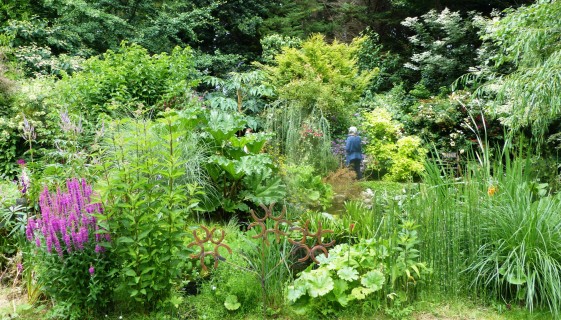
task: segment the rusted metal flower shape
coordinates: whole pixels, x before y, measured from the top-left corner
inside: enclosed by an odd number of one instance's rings
[[[282,224],[286,224],[289,226],[292,224],[287,220],[284,217],[286,213],[286,207],[283,207],[282,211],[278,216],[274,216],[273,212],[274,202],[268,207],[263,204],[260,204],[260,207],[264,210],[265,214],[263,217],[258,217],[254,210],[250,210],[250,214],[255,221],[249,225],[248,230],[256,226],[262,227],[260,231],[257,235],[251,237],[255,239],[262,238],[265,244],[270,245],[268,238],[268,234],[274,234],[277,243],[280,243],[280,236],[288,236],[285,232],[279,228]],[[268,229],[266,225],[266,220],[270,218],[275,221],[274,228]]]
[[[218,265],[219,260],[225,260],[225,258],[220,255],[219,250],[221,247],[227,250],[229,254],[232,254],[232,251],[230,247],[222,242],[225,238],[225,234],[224,230],[220,230],[220,235],[217,241],[214,237],[217,228],[213,228],[210,230],[202,225],[198,227],[204,231],[204,236],[201,240],[198,235],[197,230],[193,230],[193,235],[195,240],[188,245],[188,247],[198,246],[200,248],[200,252],[197,254],[192,254],[190,257],[194,259],[199,258],[201,263],[201,267],[203,271],[207,272],[208,270],[204,262],[204,258],[209,255],[213,257],[214,261],[214,267],[215,269]],[[214,245],[213,251],[205,251],[205,244],[210,243]]]
[[[305,252],[305,256],[297,260],[300,262],[303,262],[310,259],[317,264],[320,262],[316,259],[316,252],[319,251],[323,252],[328,257],[328,252],[327,248],[333,246],[335,243],[335,239],[328,243],[323,243],[323,235],[329,233],[333,233],[333,230],[323,229],[322,226],[321,221],[318,221],[318,230],[314,233],[310,232],[309,227],[309,220],[307,220],[304,225],[304,227],[300,227],[296,226],[289,229],[292,231],[298,231],[302,234],[302,238],[298,241],[291,239],[287,239],[290,243],[297,246],[295,251],[299,250],[303,250]],[[314,244],[310,247],[307,243],[308,237],[315,239]]]

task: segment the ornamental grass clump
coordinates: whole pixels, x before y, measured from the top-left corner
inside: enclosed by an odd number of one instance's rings
[[[554,317],[558,318],[561,313],[561,217],[561,196],[550,194],[548,186],[537,179],[539,175],[532,161],[531,151],[524,151],[525,146],[517,145],[515,149],[509,140],[503,149],[491,153],[480,139],[480,150],[469,153],[461,178],[450,176],[435,162],[427,164],[423,184],[419,186],[419,193],[413,196],[404,206],[408,213],[420,222],[420,250],[422,257],[434,271],[428,283],[430,289],[440,294],[456,296],[463,293],[492,298],[508,303],[524,305],[531,310],[538,308],[549,309]]]
[[[26,229],[26,237],[35,247],[30,249],[26,256],[28,267],[33,268],[37,277],[37,283],[43,284],[41,289],[44,294],[55,301],[55,307],[50,311],[55,315],[62,315],[66,318],[75,319],[94,316],[104,310],[109,300],[109,295],[112,282],[109,275],[110,263],[105,248],[109,246],[110,236],[107,230],[99,225],[97,217],[104,216],[104,210],[102,204],[94,201],[92,188],[84,179],[80,180],[75,178],[66,182],[66,192],[58,188],[56,192],[50,192],[46,186],[40,195],[39,203],[40,209],[39,217],[30,217]]]
[[[489,199],[482,204],[483,213],[480,217],[480,224],[482,233],[481,244],[466,271],[472,276],[472,285],[477,289],[490,292],[508,301],[515,301],[523,304],[531,310],[537,307],[548,308],[556,318],[561,314],[561,214],[561,196],[557,195],[549,195],[544,185],[537,183],[532,177],[532,164],[530,160],[518,158],[513,161],[507,160],[504,167],[496,166],[493,171],[496,178],[495,184],[483,195]]]

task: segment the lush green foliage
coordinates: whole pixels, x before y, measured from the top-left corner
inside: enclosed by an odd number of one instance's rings
[[[7,77],[7,68],[4,64],[3,59],[0,59],[0,148],[2,151],[0,154],[0,161],[2,165],[0,168],[0,176],[4,177],[7,176],[13,176],[16,172],[15,159],[16,161],[17,145],[18,139],[15,132],[14,123],[10,121],[15,110],[12,107],[14,99],[15,82]]]
[[[94,55],[102,53],[109,49],[117,49],[121,40],[127,40],[142,44],[153,52],[169,52],[176,45],[193,43],[198,39],[196,29],[219,22],[211,17],[211,10],[216,9],[219,3],[212,1],[204,4],[186,3],[175,1],[164,3],[148,1],[139,1],[135,2],[109,1],[104,2],[63,0],[57,1],[30,3],[17,7],[23,12],[18,15],[9,10],[10,19],[6,31],[15,33],[14,47],[26,46],[31,47],[35,44],[48,52],[67,53],[74,55]],[[15,1],[10,1],[9,5],[16,5]]]
[[[245,245],[240,246],[242,250],[240,253],[245,261],[246,265],[245,271],[253,275],[260,288],[260,304],[262,316],[274,315],[281,312],[286,301],[284,295],[286,283],[292,279],[293,264],[295,249],[289,242],[289,221],[291,220],[290,213],[286,213],[286,208],[282,208],[286,215],[286,221],[274,221],[270,215],[264,224],[269,230],[279,229],[284,235],[270,233],[261,238],[259,234],[263,231],[258,227],[248,230],[245,236]],[[271,212],[278,216],[279,212]],[[249,242],[250,237],[253,241]]]
[[[379,291],[395,295],[397,291],[410,292],[416,283],[428,270],[425,264],[419,261],[419,251],[415,248],[419,243],[414,224],[410,222],[404,222],[395,239],[360,239],[356,245],[343,244],[339,245],[330,250],[328,257],[322,256],[317,258],[320,263],[318,268],[310,267],[301,273],[292,286],[288,287],[287,297],[289,301],[294,302],[302,308],[301,312],[312,312],[327,315],[332,313],[341,307],[350,306],[355,300],[358,304],[361,300],[370,299],[372,293],[382,304],[384,295],[375,294]]]
[[[345,126],[363,90],[373,75],[374,71],[359,72],[354,55],[359,48],[362,38],[356,39],[351,45],[335,42],[328,44],[322,35],[314,35],[302,43],[300,49],[285,47],[282,53],[275,56],[275,65],[263,66],[279,100],[280,99],[296,105],[308,114],[315,109],[320,110],[328,117],[334,116]]]
[[[184,92],[194,84],[194,71],[191,51],[187,49],[174,51],[171,55],[164,54],[150,57],[144,48],[135,45],[123,46],[120,51],[107,53],[104,59],[93,58],[85,64],[85,70],[56,82],[49,78],[40,78],[24,82],[20,85],[18,94],[13,96],[8,106],[2,110],[0,143],[4,146],[7,152],[2,154],[5,158],[2,174],[11,177],[16,173],[16,159],[21,158],[31,159],[31,152],[35,153],[35,160],[42,160],[59,163],[69,163],[79,155],[86,155],[78,151],[95,147],[95,130],[101,131],[103,124],[98,121],[100,116],[121,117],[130,115],[135,110],[140,108],[154,112],[160,111],[168,107],[177,107],[194,97]],[[26,138],[24,123],[26,119],[35,132],[32,139]],[[76,130],[70,130],[69,125],[73,125]]]
[[[188,162],[187,158],[197,156],[185,152],[190,150],[180,146],[188,142],[197,118],[182,117],[170,110],[158,121],[124,119],[115,121],[111,126],[107,135],[107,147],[104,151],[103,163],[99,167],[101,177],[100,188],[108,217],[101,222],[114,235],[110,249],[116,266],[112,273],[118,278],[116,293],[126,299],[131,298],[135,303],[147,309],[168,306],[173,288],[187,266],[188,250],[186,244],[186,228],[187,219],[196,210],[199,200],[197,200],[198,186],[190,181],[184,168]]]
[[[506,160],[504,172],[501,167],[494,167],[490,185],[486,191],[490,200],[483,203],[480,227],[483,232],[480,245],[468,269],[473,276],[473,285],[491,290],[506,298],[521,301],[531,310],[537,306],[545,306],[556,315],[560,313],[561,291],[559,274],[561,270],[560,239],[561,218],[558,213],[561,207],[561,199],[557,196],[548,195],[547,184],[541,184],[533,180],[529,170],[531,161],[519,159],[512,162]]]
[[[283,160],[290,164],[307,164],[312,166],[318,172],[325,173],[337,166],[337,161],[334,156],[331,149],[331,130],[330,123],[319,110],[314,110],[311,114],[307,114],[296,105],[290,105],[286,108],[272,108],[266,113],[267,121],[266,126],[267,130],[275,133],[273,142],[273,146],[277,152],[285,156]]]
[[[391,154],[401,131],[401,124],[392,120],[392,116],[387,110],[379,108],[365,114],[364,134],[371,140],[366,147],[365,153],[372,158],[368,166],[373,169],[379,171],[383,168],[389,167],[390,162],[392,159]]]
[[[270,63],[274,62],[275,56],[283,51],[283,48],[301,48],[302,43],[301,39],[296,37],[284,36],[277,34],[272,34],[264,37],[261,41],[261,45],[263,49],[262,60],[266,63]]]
[[[471,139],[475,139],[474,133],[469,130],[468,126],[474,127],[473,120],[477,121],[475,130],[480,130],[486,125],[485,121],[490,123],[489,119],[482,120],[480,114],[476,114],[476,110],[475,106],[466,106],[463,102],[467,95],[457,92],[445,98],[437,98],[424,100],[417,105],[416,113],[411,113],[411,121],[410,128],[420,137],[425,141],[431,141],[434,148],[440,152],[457,152],[460,150],[469,150],[472,145]],[[492,127],[490,125],[486,128],[489,132],[489,136],[494,135],[502,128],[500,126]],[[499,132],[499,136],[502,136],[502,132]]]
[[[15,84],[12,80],[8,78],[8,68],[5,64],[4,59],[0,59],[0,105],[2,108],[1,110],[6,110],[11,104],[12,96],[14,92],[14,88]],[[1,113],[4,117],[4,111]]]
[[[20,247],[24,244],[24,233],[27,217],[26,207],[24,205],[24,200],[21,192],[18,188],[18,184],[11,182],[0,182],[0,268],[4,269],[7,265],[7,260],[15,255]]]
[[[27,77],[34,77],[42,75],[55,75],[60,76],[64,73],[71,73],[81,69],[81,64],[84,59],[82,56],[88,54],[84,52],[78,53],[80,49],[77,39],[68,34],[65,34],[63,30],[49,24],[47,20],[34,16],[29,19],[19,20],[9,20],[9,24],[0,30],[4,32],[5,41],[2,45],[6,54],[23,72]],[[71,52],[71,55],[67,55],[66,52]]]
[[[272,88],[264,82],[264,74],[259,70],[243,73],[232,72],[228,74],[226,79],[222,79],[214,77],[208,77],[204,80],[217,90],[207,95],[208,102],[211,107],[230,112],[237,112],[245,115],[245,119],[249,127],[254,130],[262,126],[260,119],[257,115],[262,112],[265,107],[265,98],[272,95]]]
[[[313,0],[309,1],[298,2],[288,1],[279,1],[271,10],[275,13],[264,21],[263,28],[267,33],[273,33],[286,35],[290,37],[301,38],[305,38],[310,36],[315,33],[330,34],[333,32],[334,24],[323,19],[328,13],[327,6],[322,5],[321,1]]]
[[[487,63],[494,67],[489,75],[489,68],[482,68],[483,74],[490,80],[485,83],[482,89],[498,99],[491,110],[500,116],[510,127],[517,128],[531,126],[534,133],[542,135],[547,131],[549,125],[560,117],[560,94],[558,86],[543,86],[544,83],[557,83],[561,82],[559,70],[561,62],[561,49],[558,41],[559,35],[559,21],[558,17],[561,12],[561,4],[556,1],[541,1],[533,5],[509,11],[502,19],[495,18],[486,24],[484,39],[497,47],[496,53]]]
[[[250,208],[247,203],[260,204],[268,204],[281,200],[285,194],[280,178],[275,176],[276,168],[270,155],[261,152],[270,135],[265,133],[253,133],[247,132],[242,136],[237,137],[236,133],[246,129],[246,122],[240,114],[236,113],[232,114],[224,111],[212,110],[206,113],[203,138],[210,153],[205,167],[216,191],[210,195],[213,199],[205,209],[211,212],[219,208],[227,212],[246,211]]]
[[[392,156],[392,164],[386,179],[393,181],[404,181],[412,179],[412,178],[420,175],[424,170],[424,165],[423,163],[426,157],[427,150],[423,148],[420,138],[413,136],[406,136],[399,139],[396,143],[396,151]]]
[[[13,182],[3,181],[1,182],[0,183],[0,207],[5,208],[10,206],[11,205],[15,204],[17,198],[21,195],[19,190],[17,184]]]
[[[253,313],[260,312],[259,307],[259,302],[261,299],[261,292],[259,283],[253,274],[230,265],[221,264],[213,273],[211,279],[203,284],[200,294],[188,298],[187,300],[201,317],[207,317],[213,319],[228,317],[233,313]],[[231,262],[240,266],[244,266],[243,260],[237,259]]]
[[[45,153],[45,147],[49,148],[53,147],[53,134],[56,130],[57,125],[50,118],[50,112],[55,111],[43,103],[45,98],[49,95],[48,91],[52,88],[52,82],[47,79],[43,79],[22,84],[19,88],[18,94],[13,97],[12,103],[1,111],[0,124],[0,144],[5,151],[0,156],[0,158],[3,162],[0,168],[0,176],[13,179],[19,171],[16,162],[19,159],[25,159],[29,162],[32,163]]]
[[[297,204],[310,209],[322,209],[324,210],[330,207],[333,196],[332,186],[323,182],[321,176],[314,173],[313,167],[304,165],[286,165],[284,169],[284,175],[283,177],[286,183],[288,194]]]
[[[461,179],[446,175],[435,165],[430,165],[418,193],[403,205],[419,221],[423,256],[434,269],[432,280],[436,287],[452,294],[469,288],[481,295],[499,297],[505,301],[523,303],[530,309],[540,306],[548,308],[554,315],[558,313],[559,290],[558,283],[559,258],[558,253],[558,235],[559,221],[557,213],[559,202],[556,196],[548,196],[548,186],[536,180],[536,172],[531,161],[520,154],[514,156],[508,146],[503,153],[491,154],[488,149],[483,149],[468,162]]]
[[[559,316],[560,210],[558,159],[554,156],[560,140],[556,94],[559,4],[544,0],[526,8],[512,9],[486,23],[467,10],[503,8],[511,1],[472,2],[391,0],[377,1],[224,1],[70,0],[36,1],[6,0],[0,4],[0,150],[0,176],[20,184],[0,183],[0,281],[27,288],[30,304],[49,298],[50,318],[116,318],[140,311],[140,318],[273,318],[372,317],[409,318],[418,298],[474,295],[508,314],[510,308],[549,309],[551,318]],[[95,183],[96,192],[85,211],[94,215],[59,232],[81,205],[68,206],[70,215],[47,213],[44,187],[56,188],[77,175]],[[350,125],[361,128],[369,173],[387,181],[356,183],[353,172],[341,167],[341,140]],[[530,135],[530,127],[550,144],[531,155],[511,150],[496,116],[516,134]],[[427,143],[432,145],[435,160],[425,163]],[[470,68],[474,73],[447,87],[458,76]],[[388,180],[413,180],[421,183],[389,184]],[[480,22],[483,44],[473,36]],[[523,141],[513,149],[534,151]],[[319,265],[309,266],[308,258],[317,258]],[[454,159],[453,167],[438,155]],[[65,197],[62,189],[51,197]]]
[[[66,76],[57,84],[50,102],[73,113],[78,113],[86,120],[90,122],[98,121],[99,116],[103,114],[113,117],[120,117],[131,114],[135,110],[139,108],[153,112],[162,111],[167,107],[173,107],[177,102],[177,97],[184,97],[186,90],[195,85],[192,52],[187,48],[183,49],[177,48],[169,55],[165,53],[151,56],[147,50],[137,45],[127,45],[123,43],[117,52],[109,51],[101,57],[95,57],[88,60],[84,63],[84,70],[71,76]]]
[[[379,176],[381,171],[388,172],[383,178],[393,181],[400,181],[409,180],[421,174],[424,169],[423,163],[426,156],[427,150],[422,148],[420,138],[413,136],[404,136],[401,131],[402,129],[401,124],[393,120],[390,113],[387,110],[379,108],[365,114],[363,128],[368,141],[365,152],[370,159],[367,163],[368,167],[378,172]]]
[[[368,96],[374,93],[388,90],[395,86],[408,76],[411,70],[402,67],[405,62],[403,57],[390,51],[384,50],[384,46],[380,41],[380,36],[367,28],[361,36],[363,39],[357,52],[357,64],[360,70],[368,70],[379,69],[379,73],[371,79],[370,83],[367,87],[365,94],[367,102],[371,100]]]

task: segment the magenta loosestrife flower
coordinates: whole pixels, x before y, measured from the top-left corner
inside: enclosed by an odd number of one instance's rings
[[[27,237],[28,241],[32,241],[34,237],[34,230],[37,229],[35,221],[35,219],[31,217],[28,220],[26,228],[26,239]]]
[[[95,243],[95,253],[103,252],[103,247],[98,244],[104,241],[109,241],[108,232],[103,236],[96,233],[99,229],[94,214],[103,214],[103,206],[99,203],[91,203],[92,188],[83,180],[73,179],[66,182],[67,192],[63,192],[59,187],[55,193],[50,193],[47,187],[41,192],[39,201],[41,212],[41,217],[29,219],[26,230],[26,236],[29,241],[35,240],[36,245],[40,248],[43,239],[48,252],[56,251],[59,256],[63,257],[65,251],[68,252],[84,250],[88,243]]]
[[[93,276],[95,272],[95,270],[93,266],[89,266],[91,267],[88,269],[89,274],[91,275],[89,276]]]

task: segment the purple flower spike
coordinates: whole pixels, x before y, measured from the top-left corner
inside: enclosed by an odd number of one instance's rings
[[[33,239],[34,232],[35,228],[35,221],[33,218],[29,218],[28,223],[26,227],[26,239],[27,237],[28,241],[32,241]]]
[[[39,201],[41,215],[37,218],[30,218],[26,227],[26,236],[29,241],[34,241],[38,247],[42,247],[42,240],[44,240],[45,249],[50,253],[54,250],[63,259],[65,254],[70,254],[75,251],[86,250],[93,250],[97,253],[103,252],[104,248],[98,244],[104,240],[109,241],[107,230],[98,227],[97,220],[92,215],[103,214],[103,206],[99,203],[91,203],[92,188],[88,185],[84,179],[71,179],[66,182],[67,192],[57,188],[56,193],[50,193],[46,186],[41,193]],[[105,234],[105,238],[98,234],[98,230]]]
[[[93,276],[95,272],[95,270],[93,266],[89,266],[91,267],[88,269],[89,274],[91,275],[89,276]]]

